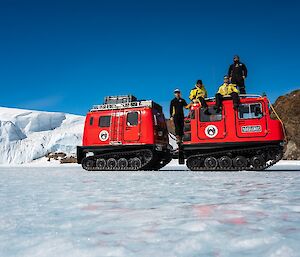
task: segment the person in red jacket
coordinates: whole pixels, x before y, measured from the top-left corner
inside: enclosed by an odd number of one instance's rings
[[[238,55],[235,55],[233,61],[234,59],[234,63],[230,65],[228,72],[228,76],[229,78],[231,83],[236,85],[238,88],[240,92],[240,94],[246,94],[245,83],[245,79],[247,78],[248,72],[247,68],[245,64],[240,62],[240,59]]]

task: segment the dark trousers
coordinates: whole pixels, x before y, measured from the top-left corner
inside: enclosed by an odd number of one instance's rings
[[[201,103],[201,107],[206,108],[208,108],[208,106],[204,98],[202,97],[198,97],[198,99],[200,102]]]
[[[236,80],[232,79],[231,83],[236,84],[236,85],[238,88],[240,92],[240,94],[246,94],[245,83],[244,79],[242,78],[238,80]]]
[[[184,134],[184,117],[176,117],[176,115],[173,119],[175,128],[175,132],[176,136],[178,136],[182,137]]]
[[[234,108],[237,108],[239,105],[239,95],[235,92],[234,92],[229,95],[232,97]],[[216,106],[217,108],[221,108],[222,107],[223,97],[220,93],[217,93],[215,97],[216,97]]]

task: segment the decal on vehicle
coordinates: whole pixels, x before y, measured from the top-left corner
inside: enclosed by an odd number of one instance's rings
[[[102,130],[99,134],[99,139],[104,142],[104,141],[108,140],[109,136],[109,135],[108,131],[104,130]]]
[[[256,125],[254,126],[241,126],[243,127],[241,129],[242,133],[257,133],[262,132],[262,127],[260,125]]]
[[[217,127],[213,125],[210,125],[205,128],[205,132],[206,136],[210,138],[214,138],[218,133],[218,129]]]

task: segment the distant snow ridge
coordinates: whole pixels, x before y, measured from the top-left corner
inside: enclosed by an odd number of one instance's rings
[[[40,158],[51,152],[60,151],[71,154],[76,152],[76,146],[81,144],[84,121],[84,117],[82,116],[60,113],[33,111],[18,109],[0,107],[0,164],[18,164],[27,163]]]

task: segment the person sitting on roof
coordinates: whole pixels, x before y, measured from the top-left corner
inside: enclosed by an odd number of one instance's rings
[[[221,113],[222,103],[224,96],[231,96],[233,100],[234,109],[237,110],[239,105],[239,92],[235,84],[231,84],[229,80],[229,78],[226,74],[226,76],[224,76],[224,83],[220,86],[218,91],[216,95],[215,94],[216,100],[216,104],[214,107],[217,113]]]
[[[190,100],[194,102],[195,103],[200,102],[201,104],[201,108],[204,108],[204,113],[208,115],[209,114],[210,114],[208,110],[208,106],[205,100],[205,99],[207,96],[207,91],[204,86],[202,80],[197,80],[195,87],[190,92],[190,97],[189,95]]]

